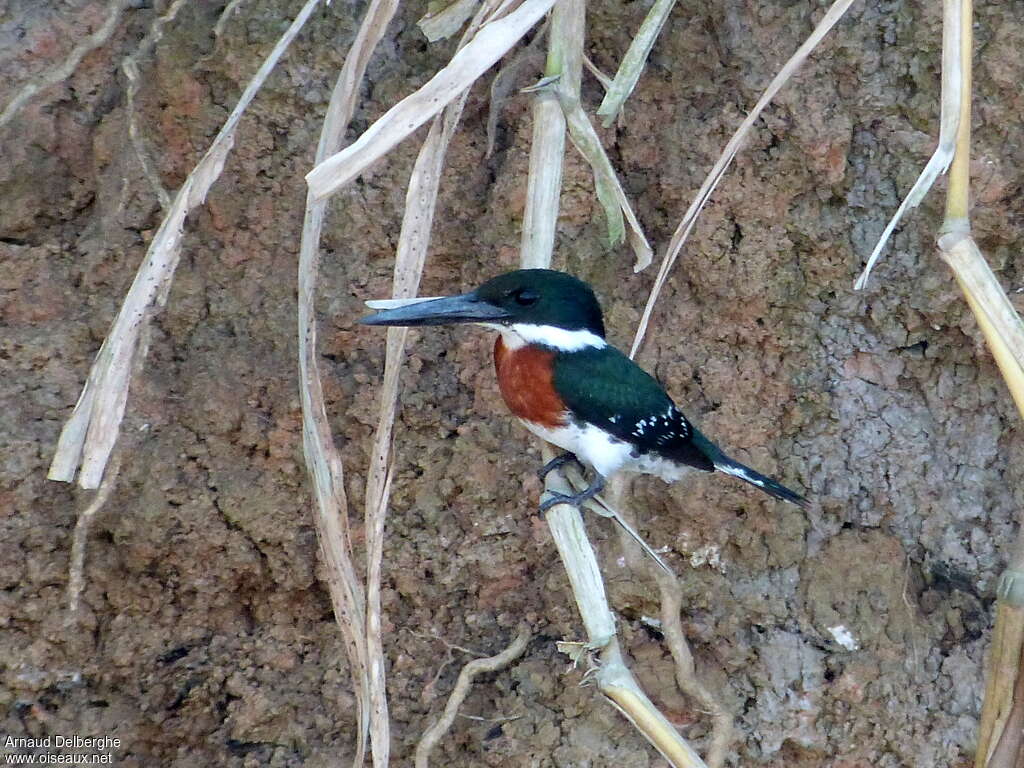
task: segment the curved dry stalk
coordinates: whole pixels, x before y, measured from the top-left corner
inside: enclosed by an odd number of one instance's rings
[[[961,0],[944,0],[942,73],[940,127],[938,146],[903,201],[884,229],[854,287],[858,290],[865,288],[870,274],[895,227],[906,212],[920,204],[938,177],[947,170],[954,157],[965,94],[960,56],[962,34],[961,9]],[[966,209],[962,218],[966,222]]]
[[[417,91],[396,104],[374,123],[351,145],[318,164],[306,177],[313,199],[323,199],[348,184],[410,134],[437,114],[450,102],[456,98],[495,63],[528,31],[539,21],[550,8],[555,0],[524,0],[520,6],[505,16],[485,24],[467,45],[458,51],[449,63]]]
[[[785,64],[766,89],[750,113],[733,135],[701,186],[689,208],[675,231],[664,256],[633,341],[629,357],[634,357],[644,338],[654,306],[679,253],[693,228],[697,218],[740,148],[743,140],[764,109],[817,45],[847,11],[854,0],[836,0],[808,38]]]
[[[14,96],[0,114],[0,129],[9,123],[28,101],[40,91],[63,81],[71,75],[86,55],[108,41],[116,28],[122,13],[128,4],[128,0],[115,0],[110,5],[106,19],[99,28],[80,42],[61,63],[43,72],[40,76],[25,84]]]
[[[734,727],[733,716],[721,703],[716,695],[704,685],[697,674],[691,650],[682,627],[681,617],[682,605],[682,589],[677,579],[655,568],[649,568],[658,585],[660,593],[662,630],[666,643],[674,660],[676,681],[682,691],[696,700],[712,719],[712,735],[706,758],[709,768],[719,768],[723,766],[734,737]]]
[[[239,7],[246,0],[229,0],[217,20],[214,27],[213,32],[215,38],[221,38],[225,27]]]
[[[375,764],[387,765],[389,749],[384,647],[381,629],[381,578],[385,526],[393,466],[390,461],[393,430],[397,409],[399,381],[408,328],[388,328],[385,366],[378,423],[368,471],[365,498],[365,528],[367,535],[366,605],[367,624],[365,637],[369,676],[369,699],[372,713],[370,734],[373,740]],[[465,90],[460,97],[446,107],[443,114],[436,117],[418,156],[410,179],[394,268],[393,295],[396,299],[410,299],[416,295],[425,263],[442,171],[449,143],[461,116],[468,94]],[[501,0],[489,0],[482,5],[459,45],[465,46],[478,31],[486,18],[497,11]]]
[[[182,185],[149,248],[110,331],[97,356],[73,413],[63,428],[48,474],[48,479],[71,482],[78,471],[80,487],[90,489],[98,487],[118,435],[126,404],[130,380],[140,348],[139,339],[154,313],[165,304],[180,256],[180,247],[187,213],[204,201],[209,189],[219,176],[233,143],[235,130],[242,115],[268,75],[315,9],[320,0],[308,0],[247,86],[234,109],[207,151]]]
[[[84,568],[88,534],[93,519],[106,503],[116,484],[120,469],[121,457],[119,452],[112,460],[111,466],[94,497],[82,512],[78,515],[73,536],[67,592],[68,612],[68,622],[72,621],[78,609],[80,597],[84,587]]]
[[[428,768],[430,754],[440,740],[449,730],[461,705],[470,691],[474,678],[482,673],[497,671],[506,667],[523,654],[531,638],[531,634],[528,627],[523,625],[510,645],[500,653],[494,656],[470,661],[461,670],[454,689],[450,695],[441,718],[423,733],[415,751],[415,768]]]
[[[298,304],[299,366],[304,456],[313,485],[316,508],[315,523],[320,551],[325,567],[333,611],[341,633],[352,673],[357,725],[355,767],[363,764],[373,709],[370,699],[370,673],[366,641],[367,622],[364,589],[354,566],[342,461],[335,445],[327,416],[319,369],[315,304],[319,266],[319,245],[326,205],[307,196],[298,267]],[[321,160],[338,150],[355,108],[359,87],[371,56],[397,9],[398,0],[372,0],[333,89],[317,148],[316,159]],[[380,725],[373,729],[377,739],[382,739]]]

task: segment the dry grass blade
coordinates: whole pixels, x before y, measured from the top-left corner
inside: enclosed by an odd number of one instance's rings
[[[300,386],[302,407],[304,456],[313,484],[317,512],[315,518],[318,541],[327,576],[333,611],[342,636],[351,669],[356,709],[357,728],[355,766],[363,765],[372,712],[366,639],[365,593],[354,566],[342,461],[334,443],[327,415],[318,364],[315,302],[319,265],[319,244],[326,204],[314,201],[307,195],[298,269],[298,319]],[[325,118],[316,154],[318,161],[337,150],[354,111],[360,83],[370,58],[397,9],[397,0],[372,0],[334,87]]]
[[[630,357],[635,355],[646,333],[654,306],[681,249],[689,235],[701,211],[739,150],[745,137],[764,109],[817,45],[842,17],[854,0],[836,0],[808,38],[785,64],[766,89],[750,113],[733,135],[704,181],[671,239],[646,305],[631,348]]]
[[[100,27],[81,41],[60,64],[44,72],[37,78],[28,83],[17,92],[0,114],[0,129],[8,124],[30,99],[42,90],[65,80],[74,72],[86,54],[104,44],[112,35],[129,0],[115,0],[110,5],[106,19]]]
[[[938,146],[903,201],[884,229],[854,287],[858,290],[865,288],[870,274],[894,229],[905,213],[920,204],[938,177],[947,170],[955,155],[962,100],[964,96],[960,58],[961,37],[960,0],[944,0],[942,75],[940,127]]]
[[[480,0],[454,0],[438,11],[430,10],[416,23],[429,42],[433,43],[454,35],[473,14],[476,7],[480,4]]]
[[[374,712],[387,712],[384,672],[384,657],[380,626],[380,589],[384,531],[390,483],[389,457],[397,404],[399,380],[408,328],[389,328],[387,334],[387,346],[384,379],[381,389],[380,413],[368,470],[365,502],[367,541],[367,652],[370,665],[370,699]],[[434,122],[415,165],[407,193],[405,214],[396,257],[393,293],[398,298],[409,298],[416,293],[424,265],[440,176],[450,132],[444,132],[440,116]],[[374,742],[374,761],[386,764],[387,739],[383,721],[376,718],[377,727]]]
[[[450,728],[462,703],[470,691],[474,678],[483,673],[497,671],[506,667],[521,656],[525,651],[531,637],[530,629],[525,625],[520,627],[515,638],[507,648],[495,656],[473,660],[467,663],[460,672],[455,687],[450,695],[441,718],[424,732],[417,746],[415,754],[415,768],[428,768],[430,754],[440,740]]]
[[[378,768],[387,768],[390,758],[390,723],[386,689],[386,674],[383,644],[381,600],[382,560],[387,503],[393,476],[392,467],[387,464],[387,445],[382,453],[376,453],[370,458],[374,468],[382,464],[385,472],[379,486],[371,489],[378,497],[371,500],[368,486],[366,517],[367,542],[366,597],[366,622],[365,637],[368,678],[369,730],[372,747],[372,763]],[[407,329],[389,329],[389,354],[394,346],[400,356]],[[389,441],[394,419],[394,408],[390,414],[382,413],[380,417]],[[398,338],[392,345],[391,331],[397,331]],[[398,370],[400,359],[393,366]],[[371,474],[368,483],[376,478]],[[379,424],[378,433],[383,429]],[[397,381],[394,386],[397,393]]]
[[[628,226],[628,239],[635,256],[633,272],[639,272],[651,263],[653,254],[652,250],[596,132],[582,108],[578,102],[574,104],[562,103],[573,144],[589,163],[594,174],[596,192],[608,218],[609,228],[609,238],[612,243],[620,242],[627,233],[622,223],[623,215]]]
[[[651,50],[677,0],[656,0],[642,23],[625,56],[597,111],[597,115],[603,118],[603,125],[608,128],[615,119],[625,101],[634,89],[645,66]]]
[[[588,57],[584,56],[583,61],[585,67],[599,82],[606,91],[611,87],[612,79],[599,69]]]
[[[525,0],[522,4],[508,15],[484,25],[469,43],[458,52],[447,65],[417,91],[396,104],[364,132],[356,142],[316,166],[306,177],[313,199],[322,199],[346,185],[401,141],[443,109],[447,104],[468,88],[531,28],[540,20],[553,4],[553,0]]]
[[[393,467],[390,462],[391,444],[397,408],[399,380],[408,332],[408,328],[389,328],[387,335],[386,359],[379,417],[368,471],[365,501],[367,541],[367,614],[366,643],[369,677],[369,698],[372,714],[370,732],[372,738],[374,764],[384,766],[388,761],[388,731],[384,649],[381,631],[381,573],[386,515]],[[394,270],[393,295],[398,300],[411,300],[417,291],[425,263],[442,171],[449,143],[461,116],[467,98],[468,90],[435,119],[417,159],[409,183]],[[484,18],[499,5],[498,0],[490,0],[481,7],[467,32],[462,44],[479,30]]]
[[[74,412],[62,431],[48,475],[50,479],[71,482],[80,465],[79,484],[84,488],[98,488],[119,431],[141,333],[147,326],[152,312],[165,302],[180,255],[180,245],[186,214],[204,200],[209,189],[219,176],[233,142],[234,132],[243,113],[271,71],[318,4],[318,0],[309,0],[249,83],[231,114],[206,153],[178,191],[170,210],[154,238],[109,334],[101,348]]]

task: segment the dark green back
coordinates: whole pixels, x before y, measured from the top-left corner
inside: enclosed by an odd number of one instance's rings
[[[656,453],[706,471],[714,471],[713,457],[707,454],[715,448],[681,413],[657,381],[614,347],[608,346],[600,349],[590,348],[571,353],[561,352],[555,356],[553,385],[575,417],[601,428],[620,439],[637,444],[641,452]]]

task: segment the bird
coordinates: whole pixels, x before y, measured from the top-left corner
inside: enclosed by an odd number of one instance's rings
[[[499,332],[494,344],[494,362],[500,392],[508,408],[530,432],[565,451],[539,470],[540,477],[572,460],[590,469],[594,478],[577,494],[550,493],[539,508],[542,514],[557,504],[579,505],[602,491],[608,478],[620,471],[654,475],[675,483],[691,470],[729,474],[780,500],[807,509],[807,499],[778,482],[729,457],[685,416],[657,380],[607,341],[601,307],[590,285],[567,273],[549,269],[520,269],[495,276],[468,293],[389,306],[392,302],[367,302],[370,307],[387,307],[358,321],[369,326],[423,326],[473,324]]]

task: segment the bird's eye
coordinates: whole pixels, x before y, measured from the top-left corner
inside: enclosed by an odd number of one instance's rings
[[[516,302],[518,304],[522,306],[529,306],[535,304],[540,298],[538,293],[534,290],[526,288],[521,288],[512,292],[511,296]]]

